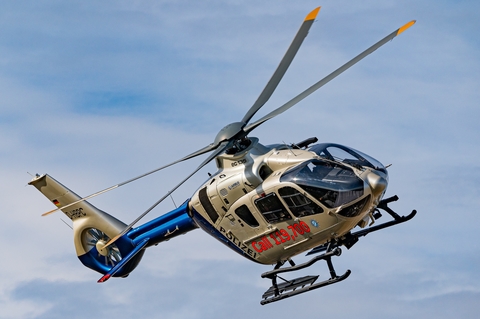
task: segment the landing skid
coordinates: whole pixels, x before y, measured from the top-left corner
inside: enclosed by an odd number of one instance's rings
[[[289,259],[290,267],[281,268],[285,262],[279,262],[272,271],[266,272],[261,275],[262,278],[268,278],[272,280],[272,285],[263,295],[260,303],[263,305],[329,285],[339,282],[347,278],[352,273],[349,269],[342,276],[337,276],[330,257],[341,255],[341,249],[338,247],[343,245],[349,249],[358,241],[360,237],[365,236],[370,233],[405,222],[413,218],[417,213],[415,209],[408,216],[400,216],[387,206],[391,202],[399,200],[397,195],[389,198],[382,200],[377,207],[376,211],[373,215],[375,219],[379,219],[381,215],[378,209],[385,211],[393,218],[393,220],[355,232],[347,234],[341,238],[336,239],[319,246],[311,250],[307,255],[323,253],[302,264],[295,265],[293,261]],[[320,282],[316,282],[319,276],[307,276],[296,278],[292,280],[287,280],[279,276],[280,273],[296,271],[310,266],[320,260],[326,260],[330,273],[330,278]],[[277,284],[278,277],[285,282]]]
[[[303,293],[332,284],[336,283],[345,279],[350,275],[351,271],[347,270],[343,275],[337,276],[331,260],[332,256],[341,256],[341,248],[330,249],[329,247],[325,253],[313,258],[309,261],[302,264],[296,265],[290,260],[289,260],[291,267],[280,268],[284,263],[279,262],[272,271],[266,272],[261,275],[262,278],[270,278],[272,281],[272,285],[263,295],[260,303],[263,305],[284,299],[296,295]],[[319,276],[308,276],[296,278],[291,280],[287,280],[277,275],[280,273],[289,272],[299,270],[310,266],[320,260],[326,260],[330,273],[331,278],[320,282],[315,283]],[[278,284],[277,281],[278,277],[285,282]]]
[[[323,251],[344,245],[349,250],[359,239],[361,237],[365,236],[370,233],[405,222],[410,220],[416,215],[417,211],[413,210],[409,215],[405,216],[400,216],[389,207],[388,208],[388,204],[399,199],[396,195],[389,198],[383,200],[378,204],[376,212],[373,215],[375,219],[379,219],[382,216],[378,209],[380,209],[388,213],[393,219],[393,220],[352,233],[349,233],[342,237],[335,240],[319,246],[312,249],[307,255],[310,255],[323,252]]]

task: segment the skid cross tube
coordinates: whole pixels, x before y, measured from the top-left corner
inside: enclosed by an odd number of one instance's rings
[[[266,272],[261,275],[262,278],[268,278],[272,280],[272,285],[263,295],[260,303],[263,305],[316,289],[322,287],[344,280],[350,275],[351,271],[347,270],[342,276],[337,276],[331,258],[333,256],[341,256],[341,249],[337,247],[329,246],[324,254],[317,256],[306,262],[298,265],[294,265],[293,261],[289,260],[291,267],[279,268],[284,265],[285,261],[281,261],[277,263],[273,270]],[[330,274],[330,278],[321,282],[315,283],[319,276],[308,276],[287,280],[277,275],[282,273],[295,271],[306,268],[320,260],[326,260]],[[277,283],[277,277],[283,280],[285,282],[281,284]]]
[[[356,237],[356,238],[360,237],[365,236],[369,233],[395,225],[405,222],[411,219],[416,215],[417,211],[413,210],[409,215],[405,216],[400,216],[391,209],[388,205],[391,202],[396,201],[399,199],[396,195],[389,198],[382,200],[377,207],[377,208],[381,209],[385,211],[395,219],[385,223],[352,233],[351,235]]]
[[[388,213],[393,219],[393,220],[352,233],[348,233],[343,237],[332,241],[314,248],[306,254],[309,255],[320,253],[339,246],[344,245],[349,249],[360,239],[358,238],[365,236],[370,233],[408,221],[414,217],[418,213],[414,209],[409,215],[405,216],[400,216],[389,207],[388,208],[388,204],[399,199],[396,195],[389,198],[382,200],[377,206],[377,210],[381,209]]]
[[[327,259],[327,264],[329,260],[331,265],[331,256],[341,256],[341,249],[337,248],[324,254],[317,256],[306,262],[301,264],[284,268],[279,268],[284,264],[279,262],[273,270],[266,272],[261,275],[262,278],[269,278],[271,279],[280,273],[295,271],[306,268],[317,262],[317,261]]]

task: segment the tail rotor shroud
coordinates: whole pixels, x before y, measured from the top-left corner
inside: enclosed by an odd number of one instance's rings
[[[129,253],[136,248],[135,244],[128,238],[120,238],[115,243],[108,246],[106,244],[111,238],[123,230],[127,225],[107,213],[97,208],[86,201],[77,202],[81,197],[47,174],[35,177],[28,183],[34,186],[53,203],[56,205],[67,205],[76,201],[77,203],[67,208],[61,209],[64,214],[72,220],[73,228],[73,236],[76,253],[81,262],[87,267],[100,273],[104,274],[108,272],[117,265],[123,261],[125,264],[113,276],[123,277],[129,274],[138,264],[143,256],[144,250],[139,251],[134,257],[129,260],[124,260]]]
[[[113,267],[122,260],[122,255],[119,249],[116,244],[112,244],[108,246],[105,245],[110,239],[105,233],[98,229],[94,228],[90,228],[83,231],[82,236],[82,243],[86,251],[90,252],[92,249],[96,249],[97,253],[97,257],[104,260],[104,265]]]

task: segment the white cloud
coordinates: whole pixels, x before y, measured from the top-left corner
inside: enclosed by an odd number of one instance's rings
[[[13,2],[0,4],[0,168],[1,172],[0,273],[0,318],[53,318],[99,316],[131,317],[141,311],[145,317],[161,314],[162,318],[255,317],[278,315],[292,316],[307,311],[327,317],[335,315],[375,318],[426,317],[449,318],[449,308],[462,308],[462,318],[475,318],[480,284],[476,281],[477,257],[479,192],[478,137],[478,53],[476,3],[367,1],[357,5],[347,1],[305,1],[229,2],[148,1],[64,2],[30,1],[30,6]],[[271,120],[253,133],[265,143],[296,142],[315,135],[322,141],[340,142],[371,154],[386,164],[391,162],[389,195],[398,194],[401,200],[391,206],[403,216],[416,207],[420,213],[410,222],[363,238],[357,245],[334,261],[338,271],[353,269],[350,278],[339,284],[261,308],[259,298],[270,283],[258,276],[269,268],[242,259],[199,229],[191,233],[148,250],[140,266],[126,279],[113,279],[102,285],[95,284],[100,275],[82,267],[75,256],[70,230],[57,216],[39,217],[52,206],[34,188],[25,186],[30,178],[26,173],[49,173],[81,195],[87,195],[177,159],[211,142],[221,127],[242,117],[261,91],[290,42],[305,14],[319,4],[323,6],[317,20],[286,76],[261,114],[266,114],[408,20],[417,19],[416,25],[283,115]],[[128,223],[197,166],[199,161],[192,160],[91,201]],[[174,194],[177,205],[190,195],[214,168],[212,163]],[[150,214],[146,220],[174,208],[169,199]],[[323,264],[311,268],[311,272],[325,272]]]

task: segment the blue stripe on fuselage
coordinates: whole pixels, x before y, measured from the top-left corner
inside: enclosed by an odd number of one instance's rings
[[[148,238],[149,242],[147,246],[155,245],[161,242],[186,233],[197,228],[193,220],[188,216],[188,199],[179,207],[130,231],[126,235],[126,237],[130,238],[135,246],[136,245],[144,240]]]

